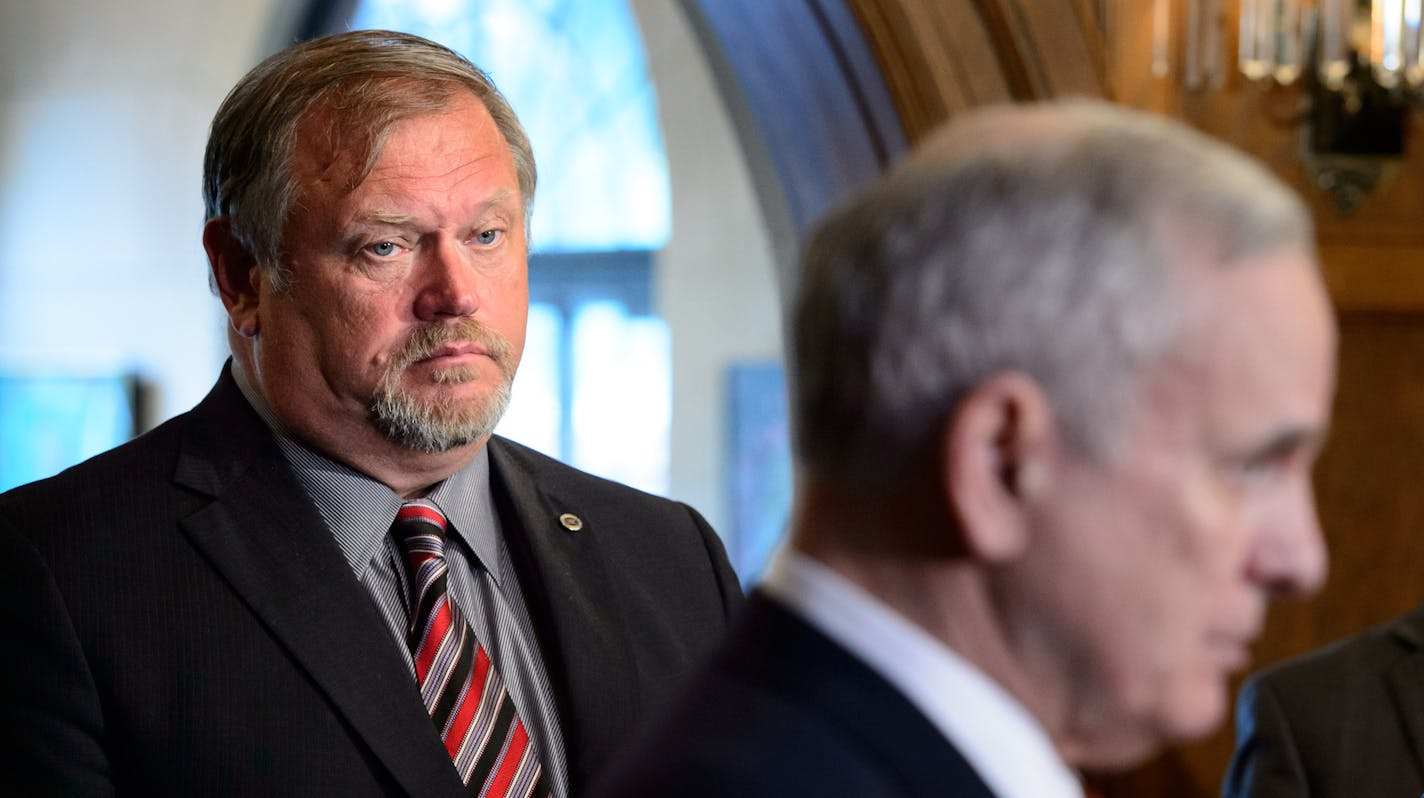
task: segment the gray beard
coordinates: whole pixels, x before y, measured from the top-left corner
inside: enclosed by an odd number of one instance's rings
[[[371,418],[379,430],[395,443],[420,452],[441,453],[478,441],[490,435],[507,408],[513,376],[510,348],[504,339],[471,319],[465,319],[458,326],[432,325],[417,329],[389,364],[369,408]],[[485,346],[501,374],[487,397],[474,403],[454,401],[444,395],[423,402],[401,388],[400,379],[411,364],[428,356],[442,346],[463,341],[473,341]],[[472,367],[459,366],[437,372],[434,379],[441,384],[460,384],[480,379],[479,370]]]

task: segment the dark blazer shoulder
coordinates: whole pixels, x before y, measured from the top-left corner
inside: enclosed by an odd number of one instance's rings
[[[647,725],[610,771],[596,795],[772,796],[804,794],[835,796],[962,796],[991,798],[991,793],[951,743],[915,706],[877,673],[764,592],[754,591],[722,644],[667,708]]]
[[[22,538],[39,551],[61,558],[93,559],[148,545],[147,534],[172,535],[172,520],[198,510],[207,500],[202,494],[175,485],[174,477],[181,467],[185,442],[192,434],[194,411],[188,411],[131,440],[44,479],[16,487],[0,495],[0,528]]]
[[[1238,699],[1236,718],[1236,749],[1223,785],[1223,794],[1232,798],[1283,798],[1308,794],[1331,798],[1359,795],[1417,795],[1424,787],[1424,655],[1424,607],[1322,648],[1265,669],[1246,680]]]
[[[0,497],[0,544],[8,555],[0,565],[3,628],[13,652],[0,667],[0,692],[9,720],[0,726],[0,788],[24,784],[18,794],[262,794],[278,783],[293,794],[456,794],[460,785],[388,631],[262,422],[226,373],[198,407],[137,439],[46,480]]]
[[[9,526],[41,548],[52,542],[63,548],[108,543],[116,545],[144,545],[143,533],[171,534],[173,521],[195,512],[228,483],[248,469],[262,466],[283,482],[291,481],[285,463],[269,430],[242,396],[226,367],[214,386],[199,404],[131,440],[46,478],[0,494],[0,526]],[[41,519],[52,517],[58,510],[64,512],[64,524],[44,523]]]
[[[131,485],[135,480],[146,482],[166,482],[171,476],[177,455],[177,442],[181,437],[187,420],[185,414],[169,420],[158,427],[120,445],[67,468],[52,476],[16,487],[0,495],[0,512],[16,512],[28,507],[62,501],[69,507],[81,503],[92,494],[120,480]],[[124,493],[118,493],[113,498],[122,500]]]
[[[1288,693],[1300,691],[1313,692],[1323,684],[1333,684],[1337,690],[1344,683],[1378,679],[1388,665],[1399,658],[1424,651],[1424,604],[1410,612],[1310,652],[1286,660],[1266,668],[1251,677],[1250,682],[1268,683],[1277,691]]]
[[[657,581],[659,571],[681,570],[684,578],[691,577],[686,569],[705,570],[719,594],[723,615],[730,615],[742,601],[741,587],[729,564],[722,540],[697,510],[682,502],[655,495],[582,471],[523,445],[495,435],[489,440],[492,478],[501,512],[520,519],[524,533],[562,539],[570,535],[597,540],[597,549],[613,570]]]
[[[570,767],[571,790],[578,792],[598,766],[607,761],[642,712],[664,700],[669,689],[724,630],[742,595],[719,538],[703,518],[688,506],[582,472],[508,440],[496,437],[489,441],[492,494],[560,709]]]

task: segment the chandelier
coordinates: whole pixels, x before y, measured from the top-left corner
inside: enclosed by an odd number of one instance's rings
[[[1228,5],[1224,0],[1152,0],[1152,72],[1161,79],[1175,73],[1185,91],[1198,92],[1221,88],[1227,79],[1229,39],[1235,37],[1235,68],[1245,78],[1269,90],[1279,87],[1301,102],[1286,116],[1301,126],[1303,159],[1316,182],[1331,194],[1341,211],[1348,213],[1384,178],[1403,155],[1409,111],[1424,93],[1424,50],[1421,46],[1421,19],[1424,15],[1424,0],[1239,0]]]

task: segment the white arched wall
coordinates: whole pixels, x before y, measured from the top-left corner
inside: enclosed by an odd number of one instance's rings
[[[666,0],[632,0],[631,4],[641,28],[658,99],[672,188],[672,236],[656,263],[658,308],[670,324],[674,362],[670,494],[695,506],[724,534],[731,533],[726,481],[727,413],[726,369],[731,364],[782,360],[780,304],[775,283],[776,268],[770,235],[756,199],[752,179],[729,116],[700,45],[679,6]]]

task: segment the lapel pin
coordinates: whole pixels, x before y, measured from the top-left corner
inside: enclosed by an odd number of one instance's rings
[[[570,513],[565,513],[559,516],[559,521],[565,529],[571,532],[576,532],[583,528],[583,521],[577,516]]]

